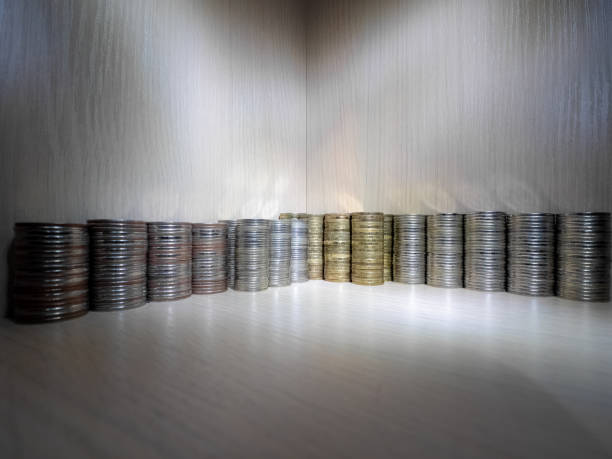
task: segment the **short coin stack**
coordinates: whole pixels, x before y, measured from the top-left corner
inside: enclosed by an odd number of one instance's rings
[[[437,287],[458,288],[463,287],[463,215],[448,213],[427,216],[427,284]]]
[[[145,304],[146,300],[147,272],[147,226],[146,222],[119,220],[89,220],[91,255],[90,278],[91,301],[90,308],[97,310],[117,310],[137,307]]]
[[[227,224],[227,242],[226,265],[227,283],[229,288],[235,288],[236,258],[236,232],[238,220],[221,220],[218,222]]]
[[[393,250],[393,215],[385,214],[384,219],[384,281],[392,281],[392,272]]]
[[[323,215],[310,215],[308,218],[308,257],[307,261],[308,267],[308,278],[312,280],[323,279]]]
[[[269,261],[270,239],[270,220],[258,219],[242,219],[238,221],[237,232],[236,261],[236,280],[235,289],[239,291],[258,291],[267,289],[269,284]]]
[[[212,294],[226,291],[228,286],[226,260],[228,252],[227,247],[227,242],[228,226],[224,223],[200,223],[192,225],[192,289],[194,294]]]
[[[364,285],[380,285],[384,283],[384,215],[381,213],[374,213],[360,212],[351,214],[351,279],[353,283]]]
[[[506,280],[506,215],[502,212],[478,212],[465,215],[465,284],[466,288],[484,291],[504,291]]]
[[[308,280],[307,256],[308,256],[308,225],[306,219],[291,219],[291,265],[290,269],[291,277],[291,282],[304,282]]]
[[[557,283],[558,295],[564,298],[581,301],[610,301],[610,278],[611,222],[609,213],[576,213],[559,215],[557,222]]]
[[[66,319],[86,314],[88,308],[88,280],[89,264],[88,234],[87,225],[30,223],[17,223],[14,228],[15,234],[12,256],[13,267],[12,290],[12,314],[15,319],[21,321],[36,322]]]
[[[351,247],[350,214],[326,214],[324,217],[324,277],[326,281],[343,282],[350,282],[351,278]]]
[[[270,227],[269,284],[270,287],[277,287],[291,285],[290,269],[291,263],[291,220],[284,219],[282,220],[275,220],[270,223]]]
[[[152,222],[147,224],[148,234],[147,294],[149,301],[172,301],[186,298],[192,295],[192,225],[188,223],[162,222]]]
[[[520,214],[508,216],[508,282],[507,287],[509,292],[517,294],[536,296],[549,296],[554,294],[555,218],[554,214],[540,213],[532,213],[530,214]]]
[[[411,215],[396,215],[394,218],[394,230],[393,275],[394,281],[409,284],[421,284],[425,283],[426,264],[426,216],[422,215]]]

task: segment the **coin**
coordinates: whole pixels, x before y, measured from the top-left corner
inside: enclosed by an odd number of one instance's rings
[[[308,225],[306,220],[302,219],[291,219],[291,265],[290,269],[291,275],[291,282],[304,282],[308,280],[307,258],[308,254]]]
[[[611,224],[610,213],[599,213],[587,212],[585,213],[563,214],[557,216],[556,238],[557,246],[557,292],[559,296],[572,300],[605,302],[610,300]]]
[[[235,286],[236,264],[236,233],[238,220],[219,220],[220,223],[225,223],[227,226],[227,244],[226,263],[227,283],[228,287],[233,289]]]
[[[427,216],[427,284],[437,287],[456,288],[463,287],[463,214],[446,213]]]
[[[68,319],[80,316],[87,313],[89,292],[88,284],[89,276],[89,240],[87,226],[78,224],[32,223],[17,223],[14,227],[15,237],[11,248],[9,266],[11,273],[11,286],[10,305],[13,318],[18,321],[29,322],[41,322]]]
[[[385,214],[384,217],[384,278],[385,281],[391,281],[393,271],[392,267],[393,261],[393,224],[394,216],[389,214]]]
[[[323,238],[324,250],[324,279],[328,281],[339,282],[350,282],[351,262],[351,249],[350,214],[334,214],[324,214],[324,233]]]
[[[270,239],[270,227],[271,221],[262,219],[242,219],[238,221],[237,232],[236,261],[236,280],[235,289],[239,291],[260,291],[268,288],[269,284],[269,261]]]
[[[141,221],[119,220],[88,220],[91,249],[90,283],[91,293],[91,309],[106,311],[133,308],[145,304],[147,297],[147,224]]]
[[[384,214],[380,213],[374,213],[358,212],[351,214],[351,279],[353,283],[364,285],[379,285],[384,283]]]
[[[226,261],[228,254],[227,244],[228,242],[228,224],[224,223],[198,223],[192,225],[192,289],[194,294],[213,294],[222,292],[227,290],[228,284],[227,278],[228,274]]]
[[[466,288],[484,291],[504,291],[506,282],[506,215],[502,212],[489,211],[472,213],[465,216],[465,284]]]
[[[393,280],[397,282],[412,284],[420,284],[425,283],[426,263],[426,215],[408,215],[396,215],[394,218],[394,240],[393,263]]]
[[[323,239],[324,215],[310,215],[308,218],[308,256],[307,260],[308,270],[308,275],[309,279],[322,279],[324,262],[323,255]]]
[[[291,260],[292,252],[291,248],[292,236],[292,225],[291,220],[286,219],[271,221],[270,226],[270,243],[269,266],[269,287],[287,286],[291,284]]]

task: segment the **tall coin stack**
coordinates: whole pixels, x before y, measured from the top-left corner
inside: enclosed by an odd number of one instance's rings
[[[394,281],[409,284],[421,284],[425,283],[426,264],[426,217],[423,215],[396,215],[394,218],[394,244],[393,259]]]
[[[275,220],[270,223],[270,227],[269,284],[270,287],[277,287],[291,285],[290,269],[291,265],[291,220]]]
[[[458,288],[463,287],[463,214],[440,214],[427,216],[427,284],[437,287]]]
[[[235,289],[239,291],[258,291],[267,289],[269,284],[269,261],[270,239],[270,220],[258,219],[242,219],[238,221],[237,232],[236,263],[236,280]]]
[[[530,214],[520,214],[508,216],[508,262],[507,267],[508,273],[508,291],[515,294],[538,296],[549,296],[554,294],[555,227],[555,214],[539,213]]]
[[[609,213],[576,213],[559,215],[557,222],[557,283],[558,295],[564,298],[581,301],[610,301],[611,222]]]
[[[384,281],[392,281],[392,272],[393,250],[393,215],[385,214],[384,217],[384,260],[383,258],[384,266]]]
[[[353,283],[364,285],[380,285],[384,283],[384,215],[381,213],[374,213],[360,212],[351,214],[351,279]]]
[[[291,274],[291,282],[304,282],[308,280],[308,269],[307,265],[308,247],[308,227],[307,220],[303,219],[291,219],[291,266],[290,270]]]
[[[234,289],[235,285],[236,265],[236,233],[238,220],[220,220],[219,223],[225,223],[227,226],[227,242],[226,265],[227,284],[229,288]]]
[[[506,279],[506,215],[502,212],[477,212],[466,215],[465,220],[465,284],[466,288],[484,291],[504,291]]]
[[[326,281],[341,282],[350,282],[351,278],[351,247],[350,214],[326,214],[324,217],[324,277]]]
[[[310,215],[308,218],[308,257],[307,261],[308,267],[308,278],[312,280],[323,279],[323,215]]]
[[[97,310],[115,310],[132,308],[144,305],[146,301],[147,271],[147,226],[145,222],[117,220],[89,220],[91,253],[90,280],[91,297],[90,308]]]
[[[15,236],[12,254],[12,313],[15,320],[32,322],[51,321],[71,318],[85,314],[88,309],[88,280],[89,264],[88,233],[86,225],[60,224],[17,223],[14,228]]]
[[[210,294],[219,293],[227,290],[228,285],[227,276],[227,265],[226,261],[228,253],[227,246],[228,236],[228,225],[225,223],[199,223],[192,226],[192,289],[194,294]]]
[[[188,223],[160,222],[147,223],[148,233],[147,293],[149,301],[172,301],[186,298],[192,295],[192,225]]]

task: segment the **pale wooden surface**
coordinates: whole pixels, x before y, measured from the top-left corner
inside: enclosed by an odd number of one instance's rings
[[[459,1],[341,0],[310,2],[307,31],[308,212],[379,210],[391,213],[490,210],[514,212],[551,211],[612,210],[612,3],[608,0],[571,1],[479,0]]]
[[[502,293],[493,294],[389,283],[374,288],[314,281],[254,294],[232,292],[196,297],[177,303],[154,303],[136,310],[119,313],[94,313],[70,322],[22,327],[7,321],[0,322],[0,447],[3,457],[347,457],[534,457],[576,458],[609,457],[612,450],[612,305],[585,305],[556,298],[535,299]]]
[[[289,0],[57,0],[0,0],[0,256],[0,312],[3,308],[6,266],[5,255],[15,221],[64,221],[81,222],[89,218],[135,218],[152,220],[215,221],[220,218],[273,217],[283,210],[305,210],[305,29],[301,2]]]

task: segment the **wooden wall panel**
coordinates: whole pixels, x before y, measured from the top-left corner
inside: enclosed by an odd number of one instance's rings
[[[317,2],[309,7],[307,31],[308,212],[375,210],[395,213],[481,210],[534,211],[612,210],[612,3],[608,1],[547,1],[481,0],[459,1],[346,0]]]
[[[305,210],[305,26],[302,2],[279,0],[250,1],[243,0],[0,0],[0,190],[1,194],[0,247],[5,256],[15,220],[84,221],[91,217],[208,221],[233,217],[272,217],[287,209]],[[4,287],[6,262],[0,263],[0,278]]]

